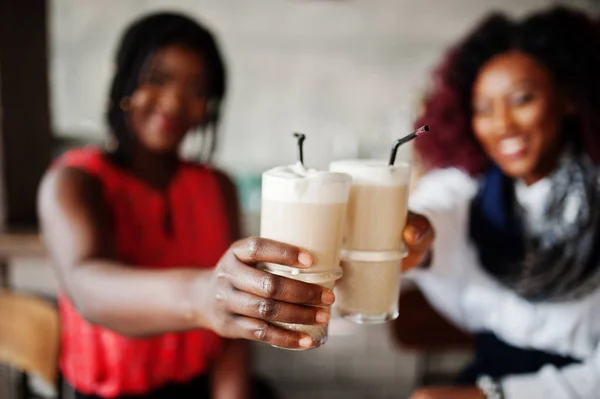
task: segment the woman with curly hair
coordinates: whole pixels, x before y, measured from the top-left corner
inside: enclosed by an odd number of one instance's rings
[[[435,133],[416,142],[415,149],[426,171],[412,196],[411,209],[419,215],[421,229],[415,235],[436,233],[426,263],[410,272],[431,303],[454,323],[477,337],[474,361],[460,376],[456,387],[421,388],[412,398],[597,398],[600,394],[600,43],[592,20],[582,13],[558,7],[515,22],[498,13],[487,18],[466,39],[451,49],[433,76],[433,85],[417,125],[428,123]]]

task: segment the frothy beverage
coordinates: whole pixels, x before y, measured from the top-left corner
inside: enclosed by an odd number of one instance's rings
[[[339,268],[339,253],[341,246],[351,181],[351,177],[345,174],[319,171],[304,168],[301,164],[271,169],[263,174],[262,183],[261,236],[296,246],[308,250],[314,257],[313,267],[305,271],[275,264],[267,264],[267,268],[292,273],[308,273],[313,274],[325,272],[329,273]]]
[[[265,264],[265,270],[287,277],[332,288],[336,279],[343,273],[340,267],[340,253],[350,187],[352,178],[346,174],[308,169],[299,164],[283,167],[277,167],[262,174],[262,184],[261,236],[296,246],[306,250],[314,256],[313,266],[308,271],[270,263]],[[314,326],[279,324],[287,328],[308,333],[318,345],[324,343],[327,335],[327,326]]]
[[[360,324],[373,324],[387,321],[396,318],[398,313],[398,301],[400,290],[399,270],[400,266],[398,259],[393,261],[380,262],[342,261],[342,267],[345,273],[336,290],[337,298],[336,304],[344,317]]]
[[[342,262],[344,276],[336,287],[336,305],[343,316],[358,323],[365,324],[381,323],[396,318],[398,314],[398,301],[400,286],[401,261],[405,254],[402,238],[402,231],[406,221],[407,210],[408,188],[410,180],[410,168],[408,163],[399,163],[391,168],[385,161],[371,160],[350,160],[331,163],[331,170],[350,174],[354,179],[349,198],[347,218],[343,241]]]
[[[317,284],[326,288],[333,289],[336,281],[339,277],[339,273],[325,273],[311,274],[305,273],[293,275],[288,274],[288,273],[275,270],[272,270],[271,273],[313,284]],[[304,325],[278,322],[274,322],[273,324],[290,330],[302,332],[308,334],[313,340],[317,346],[321,346],[327,341],[328,333],[328,325]],[[326,309],[330,309],[330,307],[326,307]]]

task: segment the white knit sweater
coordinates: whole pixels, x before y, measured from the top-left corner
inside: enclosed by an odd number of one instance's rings
[[[431,268],[412,271],[408,274],[420,287],[431,303],[457,325],[470,332],[490,331],[506,342],[517,347],[535,349],[580,359],[582,363],[558,369],[550,365],[544,367],[537,373],[506,377],[501,381],[506,399],[561,399],[574,398],[595,399],[600,397],[600,289],[579,300],[559,303],[531,303],[500,284],[482,269],[475,251],[468,238],[468,216],[470,202],[477,190],[477,181],[457,169],[446,169],[433,172],[423,177],[409,199],[411,211],[427,215],[436,232]],[[517,201],[528,211],[530,223],[536,219],[533,203],[538,208],[547,192],[548,184],[543,180],[529,187],[517,184],[516,193]]]

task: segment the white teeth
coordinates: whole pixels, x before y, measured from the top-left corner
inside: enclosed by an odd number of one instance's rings
[[[519,137],[515,137],[511,138],[508,138],[501,141],[499,145],[499,150],[502,155],[512,155],[517,153],[525,149],[525,143],[523,139]]]

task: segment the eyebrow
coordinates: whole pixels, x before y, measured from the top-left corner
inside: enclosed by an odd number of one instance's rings
[[[156,73],[164,75],[170,75],[168,69],[169,68],[164,68],[163,66],[158,64],[153,64],[155,65],[151,65],[144,73],[145,74],[149,74]]]
[[[528,77],[524,77],[526,78],[519,79],[519,80],[515,82],[515,86],[522,85],[536,85],[539,83],[536,80]]]
[[[522,86],[536,86],[540,83],[539,82],[529,77],[524,77],[520,79],[519,79],[513,84],[511,85],[511,89],[514,89],[515,87]],[[472,94],[474,99],[479,93],[479,90],[473,90]]]

